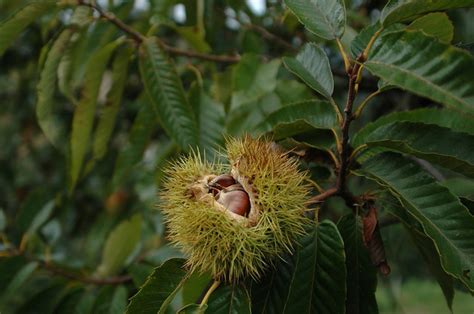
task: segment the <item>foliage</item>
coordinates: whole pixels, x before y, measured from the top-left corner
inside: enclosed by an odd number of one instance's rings
[[[431,278],[437,282],[446,301],[446,310],[470,307],[456,304],[458,294],[474,292],[474,86],[473,28],[469,26],[473,0],[301,0],[267,1],[263,11],[256,10],[255,1],[168,1],[9,0],[0,2],[0,147],[0,313],[174,313],[375,313],[388,307],[384,291],[395,282]],[[292,240],[281,232],[279,245],[294,248],[279,259],[262,261],[263,276],[221,283],[206,272],[190,271],[187,256],[169,242],[167,224],[159,204],[169,163],[197,151],[207,160],[222,162],[221,150],[227,137],[248,135],[269,141],[297,160],[312,189],[305,215],[311,220],[304,235]],[[183,226],[192,236],[193,224]]]

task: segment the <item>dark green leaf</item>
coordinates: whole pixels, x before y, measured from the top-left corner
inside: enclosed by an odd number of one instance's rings
[[[183,295],[183,304],[189,304],[197,301],[202,294],[206,287],[208,286],[212,279],[210,274],[200,274],[199,272],[195,272],[190,275],[188,280],[184,283],[182,295]]]
[[[234,285],[227,285],[221,286],[212,293],[207,304],[207,308],[206,312],[216,314],[251,314],[251,302],[250,297],[245,287],[236,284]]]
[[[102,261],[98,268],[98,274],[105,277],[117,274],[121,270],[131,253],[132,253],[139,242],[141,234],[142,217],[138,214],[135,214],[134,216],[118,225],[109,235],[104,247],[102,257]]]
[[[140,46],[140,71],[144,85],[155,112],[159,119],[163,128],[172,139],[184,150],[188,150],[198,144],[198,137],[197,126],[195,118],[185,96],[181,81],[172,62],[169,60],[156,41],[156,38],[147,38]]]
[[[383,153],[371,158],[362,164],[363,168],[357,173],[375,181],[390,191],[395,197],[399,198],[403,205],[411,215],[417,219],[422,226],[426,235],[432,239],[441,257],[441,262],[446,272],[462,281],[470,290],[474,291],[474,279],[470,274],[474,268],[474,217],[470,215],[466,207],[462,205],[457,197],[450,193],[448,189],[436,182],[433,178],[426,174],[418,164],[395,153]]]
[[[379,204],[383,209],[388,211],[398,218],[404,225],[431,272],[434,275],[440,286],[446,299],[447,304],[450,309],[452,308],[452,303],[454,295],[453,281],[451,276],[447,275],[441,264],[439,254],[431,239],[425,235],[421,226],[416,219],[411,216],[394,198],[385,199]]]
[[[254,55],[244,55],[234,69],[232,75],[233,91],[231,102],[231,110],[241,111],[241,107],[262,99],[266,95],[272,92],[276,87],[278,70],[280,66],[280,60],[276,59],[266,63],[262,63],[258,56]]]
[[[312,100],[295,103],[291,105],[285,106],[269,115],[257,128],[258,131],[263,133],[273,131],[276,140],[316,129],[331,129],[337,127],[337,118],[333,108],[329,102],[318,100]]]
[[[367,47],[371,39],[377,31],[381,30],[381,26],[379,22],[374,24],[370,25],[361,30],[361,31],[354,39],[351,43],[351,47],[350,47],[353,58],[357,58]],[[382,30],[381,34],[379,36],[392,32],[403,30],[406,26],[402,24],[394,24]]]
[[[56,7],[56,0],[38,0],[36,1],[30,1],[28,4],[18,11],[12,16],[0,24],[0,56],[2,56],[5,51],[11,44],[28,25],[34,22],[38,19],[44,14],[49,12]]]
[[[370,147],[375,146],[384,147],[415,156],[468,176],[474,177],[474,135],[452,131],[448,128],[420,123],[408,122],[394,122],[379,127],[367,136],[365,144]],[[453,145],[453,143],[464,143],[461,145]]]
[[[474,6],[474,0],[439,0],[435,1],[431,0],[390,0],[382,11],[380,19],[385,27],[396,22],[401,22],[414,19],[415,18],[426,13],[451,9]]]
[[[201,314],[205,313],[207,309],[207,305],[205,304],[201,305],[197,304],[189,304],[179,310],[178,311],[177,313],[180,314]]]
[[[130,171],[141,159],[152,134],[157,126],[157,120],[152,108],[152,105],[144,101],[139,100],[139,106],[140,108],[138,113],[134,120],[130,131],[128,140],[118,155],[115,165],[112,181],[113,191],[119,185]]]
[[[298,248],[293,256],[283,261],[278,262],[276,268],[258,284],[254,284],[252,295],[254,313],[344,313],[344,303],[346,292],[346,274],[344,262],[345,258],[343,241],[335,225],[329,221],[325,221],[315,226],[307,228],[308,234],[301,238],[298,243]]]
[[[2,309],[3,306],[6,305],[7,301],[20,291],[21,288],[25,283],[31,276],[38,266],[38,262],[30,262],[21,268],[14,276],[6,288],[1,296],[0,301],[0,310],[4,311],[7,309]]]
[[[474,136],[474,115],[471,115],[457,111],[445,109],[425,108],[416,110],[396,112],[382,117],[371,123],[366,125],[363,129],[356,133],[352,142],[356,147],[367,141],[367,137],[379,127],[393,122],[400,121],[418,122],[420,123],[437,125],[441,127],[449,128],[457,132],[463,132]]]
[[[330,99],[334,88],[334,83],[329,61],[326,54],[323,49],[316,45],[311,43],[306,43],[297,55],[296,58],[287,57],[283,58],[284,65],[287,67],[289,71],[296,75],[306,83],[310,87],[325,97]]]
[[[446,13],[436,12],[438,13],[431,13],[421,17],[412,22],[407,28],[411,30],[420,30],[429,36],[435,37],[441,41],[441,42],[448,43],[452,41],[454,34],[454,28],[452,23]]]
[[[93,146],[93,158],[96,160],[103,158],[107,150],[107,145],[111,136],[119,109],[126,80],[129,61],[132,51],[131,47],[127,46],[118,51],[116,56],[115,56],[112,68],[112,84],[108,93],[105,105],[102,109],[101,115],[99,119],[97,127],[95,131]]]
[[[90,138],[93,126],[97,100],[103,74],[106,68],[109,59],[113,52],[122,41],[115,41],[108,44],[96,52],[91,58],[87,65],[85,75],[82,96],[75,109],[72,125],[71,144],[71,155],[70,176],[71,182],[70,187],[72,191],[80,176],[82,166],[85,156],[89,149],[90,143]]]
[[[194,110],[198,121],[199,135],[199,147],[208,154],[211,155],[214,150],[223,145],[223,135],[225,120],[224,106],[216,102],[203,91],[197,84],[193,84],[189,93],[189,102]]]
[[[285,0],[285,3],[289,8],[298,18],[301,23],[311,32],[323,38],[331,40],[331,39],[340,38],[344,32],[346,14],[345,10],[344,1],[340,0]]]
[[[377,283],[377,277],[376,268],[372,265],[368,251],[362,240],[362,222],[359,216],[354,216],[352,213],[342,217],[337,225],[342,237],[344,241],[344,246],[346,257],[347,281],[347,288],[346,309],[347,313],[362,314],[367,314],[378,313],[378,309],[375,294]]]
[[[186,279],[186,272],[184,269],[184,259],[170,259],[160,266],[156,268],[138,292],[132,297],[125,313],[132,314],[155,314],[160,311],[165,302],[170,302],[169,297],[175,295]]]
[[[448,106],[463,110],[474,112],[474,85],[469,83],[472,79],[471,75],[474,71],[474,57],[465,51],[440,42],[419,32],[413,31],[390,32],[377,40],[369,54],[365,67],[371,72],[389,83]]]
[[[44,66],[41,72],[40,78],[37,87],[37,98],[36,113],[38,122],[46,137],[56,148],[64,150],[65,136],[62,122],[55,113],[55,108],[56,106],[54,97],[56,89],[57,75],[57,70],[71,37],[73,33],[73,29],[65,29],[54,42],[49,52],[48,52]]]

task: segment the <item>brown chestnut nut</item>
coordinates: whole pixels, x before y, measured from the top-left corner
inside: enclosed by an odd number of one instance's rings
[[[248,195],[245,191],[240,184],[234,184],[220,191],[217,197],[217,202],[221,204],[228,210],[236,214],[243,216],[247,216],[250,210],[250,200]]]
[[[232,176],[227,174],[223,174],[216,177],[209,182],[209,192],[212,192],[214,196],[221,190],[237,183],[236,182],[235,180]]]

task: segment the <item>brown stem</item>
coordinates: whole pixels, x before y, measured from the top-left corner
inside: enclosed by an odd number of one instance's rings
[[[241,25],[243,26],[243,27],[254,31],[258,33],[265,39],[269,41],[272,41],[279,45],[292,51],[296,51],[296,48],[288,42],[274,34],[270,32],[264,28],[258,25],[257,25],[249,23]]]
[[[334,195],[338,192],[337,188],[331,188],[311,198],[308,202],[309,204],[318,203],[322,202],[328,198]]]
[[[129,282],[132,280],[131,276],[126,275],[124,276],[119,276],[103,278],[88,277],[84,277],[70,272],[64,269],[58,267],[52,264],[41,261],[40,263],[41,267],[53,274],[73,280],[79,281],[85,283],[96,285],[117,285]]]
[[[124,32],[132,39],[139,44],[144,41],[146,37],[126,24],[115,16],[113,13],[105,11],[99,6],[93,3],[82,0],[78,0],[78,5],[86,6],[91,8],[98,12],[101,17],[109,21],[115,25]],[[240,61],[240,55],[215,55],[196,52],[189,51],[176,48],[168,45],[160,41],[160,43],[163,49],[171,54],[184,56],[192,58],[197,58],[210,61],[226,63],[236,63]]]
[[[91,2],[87,2],[83,0],[78,0],[78,5],[86,6],[91,8],[98,12],[101,17],[109,21],[114,24],[120,29],[126,33],[134,40],[138,43],[140,43],[146,38],[142,34],[132,28],[116,17],[113,13],[105,11],[99,6]]]

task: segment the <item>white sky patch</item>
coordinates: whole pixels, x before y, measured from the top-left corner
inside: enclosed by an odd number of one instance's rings
[[[150,4],[148,0],[135,0],[133,10],[140,11],[148,11],[150,7]],[[124,1],[128,1],[130,0],[126,0]]]
[[[186,13],[185,6],[182,4],[178,4],[173,7],[173,11],[172,15],[174,20],[179,23],[184,23],[186,20]]]
[[[264,0],[246,0],[246,3],[250,9],[255,15],[259,16],[263,15],[266,11],[266,1]]]

